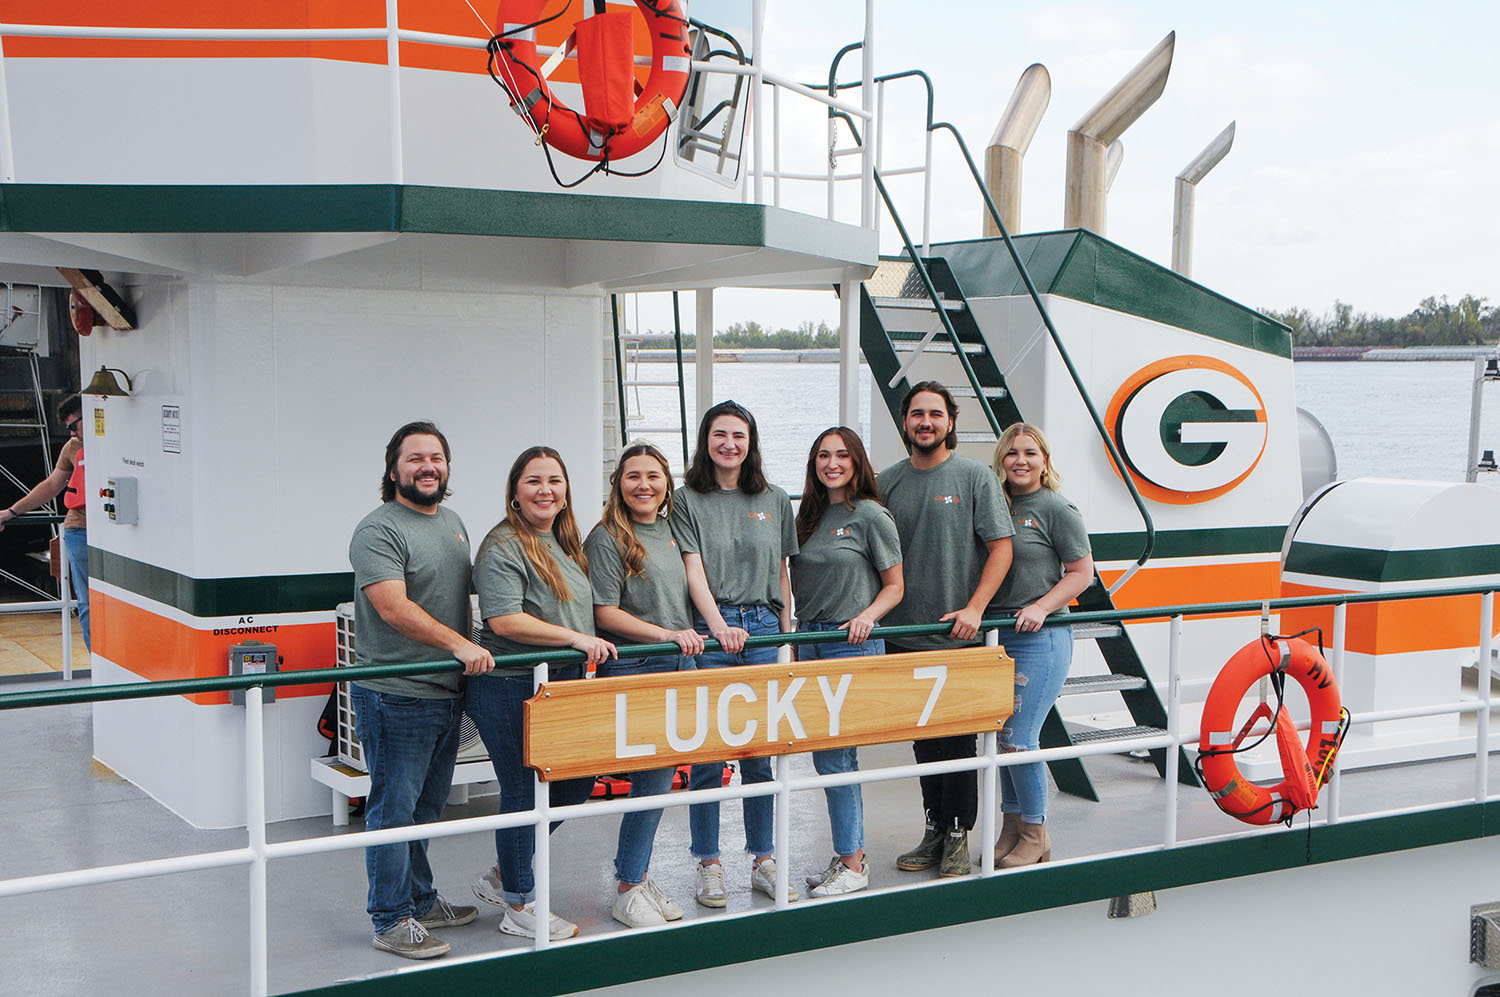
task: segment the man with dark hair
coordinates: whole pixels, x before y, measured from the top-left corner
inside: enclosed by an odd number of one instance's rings
[[[479,675],[495,667],[491,654],[471,640],[471,558],[467,532],[459,516],[439,505],[447,495],[449,446],[441,432],[431,422],[413,422],[398,429],[386,448],[386,470],[381,482],[382,505],[358,523],[348,552],[355,575],[355,648],[357,665],[458,659],[465,675]],[[436,673],[361,679],[350,685],[356,727],[371,780],[365,815],[368,830],[433,822],[440,817],[451,786],[458,746],[462,678],[455,670]],[[434,890],[425,839],[366,848],[369,911],[374,929],[373,946],[414,960],[444,955],[451,946],[429,935],[427,929],[463,925],[476,919],[475,907],[449,904]]]
[[[883,621],[887,626],[953,621],[948,634],[886,640],[888,653],[957,648],[976,643],[983,612],[1010,568],[1013,529],[996,476],[984,464],[955,454],[957,405],[947,388],[932,380],[913,385],[902,402],[902,432],[910,457],[881,472],[878,479],[884,501],[896,522],[904,555],[905,593],[902,601]],[[926,821],[922,842],[896,859],[898,868],[909,871],[939,867],[940,876],[968,875],[972,868],[967,836],[977,817],[977,777],[973,770],[920,778]],[[918,763],[976,756],[976,736],[969,734],[914,741],[913,748]]]
[[[62,543],[68,562],[68,571],[74,594],[82,635],[86,648],[91,650],[86,523],[86,494],[84,484],[84,455],[82,443],[82,403],[80,395],[74,394],[64,400],[57,409],[57,416],[71,434],[60,452],[52,472],[37,485],[6,509],[0,510],[0,529],[20,514],[39,508],[62,493],[66,511],[63,522]]]

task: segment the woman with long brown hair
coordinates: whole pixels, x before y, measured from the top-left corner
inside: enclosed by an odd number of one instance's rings
[[[797,518],[799,553],[791,560],[791,581],[799,617],[798,630],[847,631],[844,642],[800,645],[797,654],[802,661],[884,654],[884,641],[868,637],[882,616],[901,601],[904,591],[900,542],[895,521],[881,503],[874,473],[857,432],[839,425],[817,436],[808,455],[802,502]],[[869,882],[863,847],[862,796],[858,784],[825,788],[835,854],[825,872],[808,880],[813,896],[828,896],[864,890]],[[811,752],[814,765],[820,775],[858,770],[857,749],[851,746]]]
[[[694,657],[704,649],[704,638],[695,631],[684,564],[669,521],[673,505],[671,471],[666,457],[649,442],[636,442],[625,448],[611,477],[603,518],[584,542],[589,561],[596,626],[618,643],[675,643],[678,652],[601,661],[596,674],[601,678],[694,669]],[[648,926],[682,918],[685,914],[647,874],[662,809],[628,812],[621,817],[615,861],[617,888],[612,898],[612,917],[629,927]],[[671,788],[675,767],[630,774],[631,798],[667,793]]]
[[[568,648],[585,653],[587,666],[598,665],[616,654],[613,643],[596,636],[587,558],[573,512],[568,476],[560,454],[550,447],[536,446],[523,451],[510,468],[506,491],[507,515],[484,539],[475,558],[474,581],[484,626],[480,643],[495,656]],[[500,813],[523,812],[534,807],[534,779],[523,763],[523,703],[534,694],[531,666],[502,666],[468,683],[465,710],[476,723],[500,782]],[[531,824],[495,831],[497,863],[473,884],[475,896],[504,909],[500,931],[535,938],[534,828]],[[591,792],[592,778],[552,782],[549,794],[553,807],[582,803]],[[548,929],[551,939],[576,936],[578,926],[552,913]],[[551,680],[582,678],[584,665],[575,662],[548,668]]]

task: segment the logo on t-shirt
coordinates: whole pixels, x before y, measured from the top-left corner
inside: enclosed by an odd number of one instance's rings
[[[747,518],[759,521],[771,521],[773,517],[770,513],[764,512],[751,512],[747,514]]]
[[[852,537],[855,532],[850,528],[846,526],[844,527],[836,527],[830,530],[830,534],[835,538]]]
[[[1015,526],[1018,528],[1024,527],[1041,528],[1039,521],[1033,517],[1027,516],[1023,516],[1015,519]]]
[[[461,533],[455,533],[456,539],[461,543],[467,543],[465,536]]]
[[[675,538],[669,538],[668,542],[670,546],[676,547],[677,545]]]
[[[939,495],[934,497],[935,501],[940,504],[950,505],[955,504],[961,504],[961,497],[957,495]]]

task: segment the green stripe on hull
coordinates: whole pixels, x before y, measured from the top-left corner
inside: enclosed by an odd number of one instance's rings
[[[1487,545],[1400,551],[1386,551],[1294,541],[1289,552],[1286,571],[1342,579],[1370,582],[1399,582],[1473,577],[1500,573],[1500,545]]]
[[[1017,249],[1038,290],[1169,325],[1232,344],[1291,359],[1291,342],[1288,327],[1085,229],[1014,236]],[[1026,295],[1024,282],[999,238],[935,244],[930,252],[947,260],[970,299]]]
[[[231,577],[198,579],[97,548],[89,547],[89,577],[175,608],[194,617],[240,616],[262,614],[331,611],[339,604],[353,599],[354,577],[352,571],[293,575]]]
[[[1174,530],[1157,532],[1153,559],[1166,558],[1279,553],[1285,531],[1283,526],[1258,526],[1209,530]],[[1094,560],[1102,562],[1132,560],[1138,557],[1144,542],[1144,532],[1090,534]]]
[[[494,993],[500,980],[507,991],[540,995],[563,994],[900,935],[958,924],[1064,907],[1132,893],[1161,890],[1484,837],[1500,832],[1500,804],[1475,804],[1313,828],[1270,832],[1239,840],[1213,842],[1070,865],[1043,866],[1012,876],[965,880],[933,889],[913,889],[849,898],[832,903],[804,903],[781,912],[750,915],[751,919],[702,917],[683,930],[617,934],[588,944],[432,968],[419,976],[424,992]],[[413,991],[414,976],[391,975],[304,991],[320,995],[402,996]]]

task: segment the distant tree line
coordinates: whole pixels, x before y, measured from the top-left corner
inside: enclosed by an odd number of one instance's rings
[[[1474,346],[1494,344],[1500,337],[1500,307],[1487,304],[1488,298],[1465,294],[1456,304],[1445,297],[1427,297],[1410,313],[1397,319],[1355,311],[1353,306],[1336,299],[1330,311],[1319,317],[1303,307],[1287,310],[1261,309],[1263,313],[1291,327],[1294,346]]]
[[[804,321],[795,329],[784,328],[773,331],[753,321],[737,322],[715,332],[713,343],[717,347],[742,349],[751,348],[802,349],[833,348],[838,346],[838,330],[829,327],[826,321]],[[671,333],[652,331],[638,337],[648,346],[670,346]],[[688,333],[683,336],[684,348],[696,346],[696,335]]]

